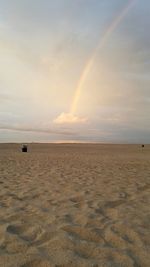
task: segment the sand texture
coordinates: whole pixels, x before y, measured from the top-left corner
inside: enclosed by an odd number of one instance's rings
[[[29,153],[21,153],[19,144],[0,144],[0,266],[11,267],[132,267],[150,267],[150,145],[143,148],[139,145],[111,145],[61,144],[35,144],[29,145]]]

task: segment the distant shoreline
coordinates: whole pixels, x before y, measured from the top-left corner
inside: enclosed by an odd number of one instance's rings
[[[59,142],[61,143],[55,142],[48,142],[50,143],[46,142],[0,142],[0,145],[20,145],[24,144],[31,145],[142,145],[142,144],[146,145],[150,145],[150,143],[143,143],[145,142],[137,143],[113,143],[109,142],[105,143],[99,142]]]

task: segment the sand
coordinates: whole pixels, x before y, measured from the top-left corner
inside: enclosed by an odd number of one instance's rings
[[[28,153],[21,153],[19,144],[0,144],[0,266],[11,267],[72,267],[76,266],[83,267],[150,267],[150,261],[150,145],[142,149],[140,145],[103,145],[71,144],[30,144]]]

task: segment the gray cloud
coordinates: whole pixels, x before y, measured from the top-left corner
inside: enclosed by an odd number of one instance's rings
[[[0,130],[14,131],[21,132],[27,132],[36,133],[53,134],[59,135],[70,136],[75,136],[78,134],[72,131],[68,131],[57,130],[48,129],[36,128],[29,127],[19,126],[11,125],[13,126],[8,126],[4,124],[2,125],[0,125]]]
[[[16,99],[14,97],[9,95],[10,94],[0,93],[0,103],[10,101],[12,101]]]

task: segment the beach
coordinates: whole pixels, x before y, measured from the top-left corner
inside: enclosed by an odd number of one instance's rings
[[[150,145],[145,145],[144,149],[139,145],[86,144],[34,144],[28,144],[28,153],[21,153],[21,144],[0,144],[0,267],[83,267],[150,267]]]

